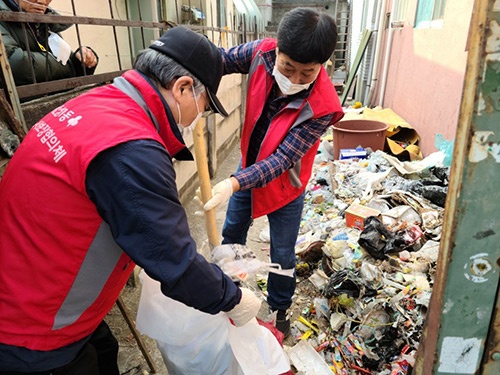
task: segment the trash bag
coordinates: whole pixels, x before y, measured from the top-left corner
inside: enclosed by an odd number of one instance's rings
[[[448,186],[450,169],[449,167],[438,167],[436,166],[430,169],[430,170],[433,175],[440,180],[442,185],[444,186]]]
[[[360,295],[360,287],[351,279],[355,278],[346,270],[341,270],[332,274],[328,282],[323,291],[323,295],[328,298],[335,296],[339,296],[345,294],[349,297],[353,297],[358,298]]]
[[[421,194],[422,196],[438,206],[444,208],[445,206],[446,199],[447,195],[447,187],[432,185],[428,186],[425,186],[422,190]]]
[[[137,329],[142,333],[156,340],[158,348],[170,375],[191,374],[203,373],[200,369],[205,369],[206,373],[221,375],[231,374],[242,375],[243,373],[231,349],[228,338],[230,322],[225,313],[215,315],[207,314],[167,297],[161,293],[159,282],[150,278],[145,272],[141,270],[140,277],[142,287],[136,323]]]
[[[145,272],[141,270],[140,277],[142,288],[136,322],[137,330],[155,340],[167,368],[169,375],[200,374],[227,375],[277,375],[285,373],[290,370],[289,361],[282,347],[271,331],[265,327],[258,324],[256,318],[242,327],[234,327],[225,313],[221,313],[214,315],[204,313],[165,296],[161,293],[160,283],[150,278]]]
[[[370,254],[374,258],[382,260],[386,259],[386,254],[400,251],[404,249],[405,243],[404,239],[395,235],[385,227],[385,226],[376,216],[370,216],[364,220],[364,229],[360,235],[357,243]]]
[[[397,176],[389,178],[383,182],[384,187],[388,193],[389,192],[400,190],[409,192],[423,197],[427,199],[431,202],[441,207],[444,207],[447,193],[447,178],[445,170],[441,169],[434,169],[433,175],[441,179],[436,181],[428,180],[410,180]]]
[[[244,375],[259,375],[284,374],[291,370],[289,360],[276,337],[270,330],[262,325],[255,318],[242,327],[229,326],[229,335],[228,337],[231,349]],[[208,374],[208,372],[203,371],[202,374]]]

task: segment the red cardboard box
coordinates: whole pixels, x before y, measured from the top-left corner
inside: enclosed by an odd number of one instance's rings
[[[373,216],[380,217],[381,213],[380,211],[366,206],[355,204],[353,204],[347,208],[345,212],[345,218],[347,227],[353,227],[358,228],[362,231],[364,228],[364,221],[366,217]]]

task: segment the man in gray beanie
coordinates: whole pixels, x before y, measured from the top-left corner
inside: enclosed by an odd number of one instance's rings
[[[172,159],[188,160],[193,157],[185,145],[178,127],[187,127],[208,110],[227,115],[216,95],[222,75],[222,62],[219,50],[207,38],[178,25],[168,31],[137,57],[134,66],[111,84],[89,91],[55,109],[33,126],[10,162],[0,184],[0,220],[3,226],[0,236],[0,284],[0,375],[26,374],[114,375],[119,373],[117,365],[118,344],[103,319],[112,307],[136,264],[143,268],[149,276],[160,282],[162,292],[167,296],[211,315],[224,311],[235,325],[242,325],[258,314],[261,302],[250,290],[239,287],[215,265],[207,262],[196,250],[196,245],[190,234],[185,212],[179,201]]]

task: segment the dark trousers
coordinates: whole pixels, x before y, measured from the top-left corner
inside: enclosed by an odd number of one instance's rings
[[[113,335],[107,324],[103,321],[92,335],[88,342],[83,347],[78,354],[75,359],[66,365],[49,371],[37,372],[29,373],[32,375],[119,375],[117,362],[118,350],[118,343],[116,339]],[[23,375],[28,373],[12,372],[0,372],[0,375]]]

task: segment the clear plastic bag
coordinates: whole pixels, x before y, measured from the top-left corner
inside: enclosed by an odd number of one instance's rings
[[[250,249],[243,245],[237,244],[224,244],[214,248],[211,253],[211,261],[219,266],[224,272],[227,275],[235,281],[246,281],[250,276],[254,276],[260,271],[270,272],[290,277],[294,277],[294,269],[287,270],[283,270],[279,264],[275,263],[268,263],[260,261]]]

